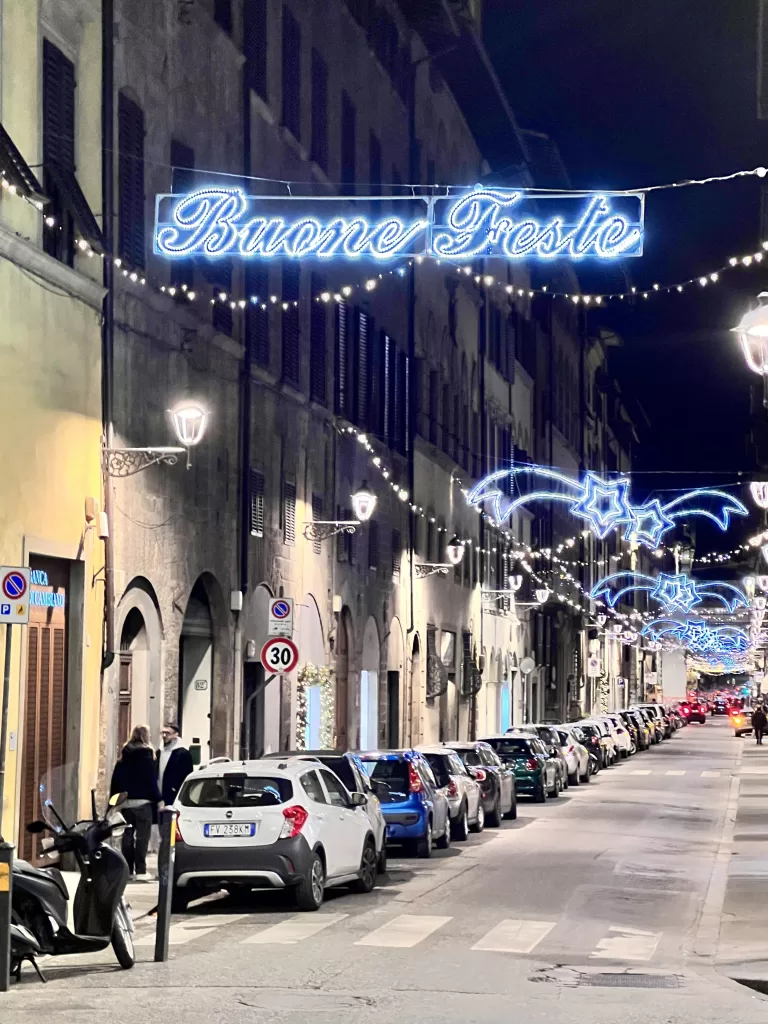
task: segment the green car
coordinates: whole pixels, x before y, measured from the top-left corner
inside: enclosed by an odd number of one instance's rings
[[[557,756],[550,756],[543,744],[538,738],[532,736],[508,735],[486,737],[483,741],[491,745],[499,757],[504,763],[512,765],[514,769],[516,789],[519,794],[531,794],[535,802],[544,802],[548,796],[559,797],[562,786]]]

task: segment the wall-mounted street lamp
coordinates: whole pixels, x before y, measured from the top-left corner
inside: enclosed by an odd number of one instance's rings
[[[376,507],[377,499],[376,495],[368,489],[367,481],[363,481],[362,487],[351,496],[352,507],[355,518],[346,520],[316,520],[303,524],[303,534],[306,539],[321,542],[342,533],[354,534],[359,526],[370,519]]]
[[[551,593],[549,589],[545,587],[541,587],[536,589],[534,593],[537,602],[542,605],[546,603]]]
[[[742,318],[738,326],[732,329],[738,335],[748,367],[754,372],[761,375],[768,375],[768,292],[761,292],[758,296],[758,307],[746,313]]]
[[[362,487],[356,492],[351,497],[353,511],[356,519],[360,522],[367,522],[373,514],[377,503],[377,497],[368,488],[367,481],[363,481]]]
[[[463,558],[465,551],[465,543],[454,535],[446,546],[446,555],[450,564],[456,566],[460,564]]]
[[[153,465],[159,464],[176,465],[179,455],[187,453],[187,469],[191,466],[190,449],[201,442],[206,429],[209,414],[201,406],[190,402],[183,402],[170,411],[174,430],[181,447],[162,446],[114,448],[104,448],[102,455],[104,465],[109,476],[124,477],[134,475]]]

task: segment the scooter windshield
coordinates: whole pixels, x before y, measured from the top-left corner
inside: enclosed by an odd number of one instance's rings
[[[60,766],[43,775],[39,784],[39,793],[42,819],[55,831],[60,831],[76,820],[78,809],[78,791],[79,763],[71,762]]]

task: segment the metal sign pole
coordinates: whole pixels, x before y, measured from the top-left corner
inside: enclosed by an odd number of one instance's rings
[[[11,922],[12,898],[12,883],[13,879],[12,870],[14,848],[12,844],[0,841],[0,992],[8,991],[10,982]]]
[[[169,934],[171,919],[171,910],[175,856],[176,820],[177,812],[171,808],[163,808],[159,813],[160,845],[158,855],[158,878],[159,882],[155,949],[154,958],[155,962],[166,962],[168,958]]]
[[[11,623],[6,623],[5,634],[5,649],[2,700],[2,709],[0,713],[0,842],[2,842],[2,828],[7,740],[10,681],[12,627]]]

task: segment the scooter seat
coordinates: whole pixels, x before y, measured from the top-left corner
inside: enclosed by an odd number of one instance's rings
[[[13,864],[13,871],[25,876],[42,878],[54,882],[61,892],[65,899],[69,899],[69,895],[67,887],[63,877],[59,869],[53,866],[40,869],[22,859],[14,859]]]

